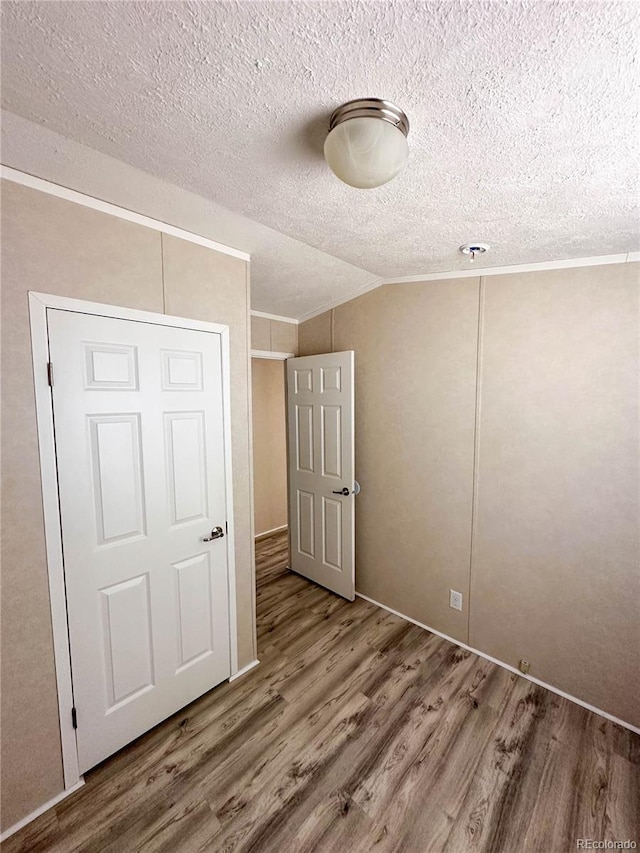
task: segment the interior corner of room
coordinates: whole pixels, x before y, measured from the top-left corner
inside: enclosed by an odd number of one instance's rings
[[[640,714],[640,252],[627,184],[639,158],[612,132],[593,141],[594,177],[579,166],[591,151],[576,128],[603,92],[585,57],[591,47],[617,96],[602,121],[618,128],[630,102],[624,46],[632,27],[614,7],[544,7],[538,43],[525,7],[480,8],[478,25],[494,35],[480,45],[447,4],[347,4],[220,4],[131,5],[119,21],[107,4],[48,4],[7,2],[6,101],[2,114],[2,615],[1,838],[8,852],[69,848],[294,850],[399,849],[460,853],[558,852],[579,838],[622,840],[615,832],[637,833]],[[300,35],[308,19],[331,45],[332,15],[346,5],[365,44],[391,20],[421,52],[424,40],[406,15],[435,16],[453,52],[463,31],[478,58],[464,89],[440,91],[439,124],[427,121],[426,94],[407,95],[407,114],[378,97],[333,105],[326,66]],[[404,171],[391,183],[359,190],[321,148],[325,135],[349,124],[350,109],[382,111],[385,133],[402,131]],[[543,75],[536,117],[505,108],[523,69],[507,49],[498,69],[485,47],[496,42],[496,14],[535,70],[551,60],[530,52],[556,34],[564,76]],[[125,22],[143,39],[146,84],[137,91],[125,72],[77,50],[82,31],[100,54],[100,32],[119,33],[133,51]],[[174,48],[193,30],[208,88],[235,74],[239,112],[229,101],[229,139]],[[220,43],[227,64],[209,71],[210,45],[227,26],[250,39],[244,59]],[[151,22],[172,60],[156,80],[171,122],[156,119]],[[582,113],[568,107],[576,62],[591,82]],[[311,99],[310,79],[321,81],[322,105],[287,95],[275,69]],[[90,66],[84,82],[64,73],[67,27],[76,61]],[[36,82],[49,67],[51,85],[37,87],[23,68],[31,38],[43,57],[32,67]],[[412,63],[404,83],[381,63],[373,78],[404,87],[420,70]],[[138,102],[157,137],[149,146],[130,106]],[[437,49],[429,86],[453,72]],[[279,106],[281,97],[297,123],[283,142]],[[184,114],[172,107],[166,82],[188,95]],[[470,171],[475,134],[489,171]],[[486,123],[474,80],[490,80]],[[120,122],[108,76],[123,92]],[[259,99],[269,105],[269,122],[254,118]],[[177,130],[186,114],[194,137]]]

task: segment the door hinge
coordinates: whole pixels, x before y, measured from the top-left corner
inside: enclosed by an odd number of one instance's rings
[[[47,369],[48,385],[52,387],[54,383],[53,369],[53,365],[52,362],[48,362],[47,365]]]
[[[72,721],[72,725],[74,729],[77,729],[78,725],[77,724],[77,712],[75,707],[72,707],[71,711]]]

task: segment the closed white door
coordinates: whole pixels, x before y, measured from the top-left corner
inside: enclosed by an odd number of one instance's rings
[[[226,512],[221,346],[218,334],[48,309],[48,325],[53,378],[53,402],[73,685],[80,772],[84,771],[230,676]]]
[[[289,458],[289,512],[291,569],[350,600],[355,598],[354,414],[354,352],[344,352],[288,359],[287,364],[287,394]]]

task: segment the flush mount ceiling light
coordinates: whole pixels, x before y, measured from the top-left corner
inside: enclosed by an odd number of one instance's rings
[[[373,188],[385,184],[397,175],[405,165],[408,157],[408,142],[409,122],[404,112],[388,101],[376,97],[349,101],[334,111],[330,120],[329,132],[324,145],[325,158],[330,168],[338,178],[350,186],[358,188]]]
[[[459,247],[459,251],[465,255],[469,256],[471,263],[475,260],[476,255],[480,255],[486,253],[490,248],[489,244],[477,242],[473,242],[468,244],[465,244]]]

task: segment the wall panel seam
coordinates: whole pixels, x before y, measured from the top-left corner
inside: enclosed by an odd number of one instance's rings
[[[253,404],[252,381],[251,338],[252,331],[250,277],[250,267],[246,264],[245,273],[245,295],[247,314],[247,360],[246,364],[247,372],[247,404],[248,432],[247,436],[249,464],[249,490],[250,540],[252,544],[250,556],[251,628],[253,658],[257,659],[258,652],[257,631],[256,567],[255,562],[255,514],[253,436]],[[270,351],[271,349],[271,320],[269,320],[270,336]]]
[[[480,276],[478,294],[477,343],[476,354],[476,383],[474,425],[474,440],[472,486],[471,522],[470,539],[469,574],[467,596],[467,642],[471,643],[471,626],[472,588],[474,549],[476,534],[478,503],[480,430],[482,379],[483,335],[484,319],[485,281],[484,276]]]

